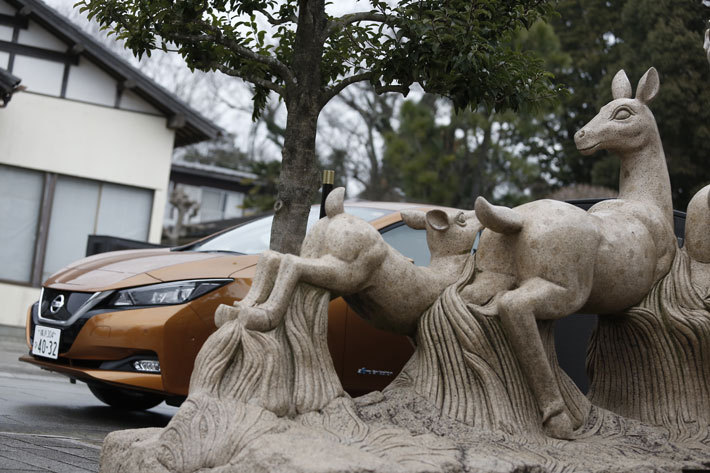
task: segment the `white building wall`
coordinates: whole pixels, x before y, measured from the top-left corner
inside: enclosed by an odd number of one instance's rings
[[[161,114],[161,112],[130,90],[124,90],[121,97],[119,108],[126,110],[135,111],[159,115]]]
[[[116,101],[117,81],[108,74],[93,63],[82,57],[78,66],[72,66],[70,69],[67,83],[66,98],[113,107]]]
[[[22,80],[21,85],[25,86],[30,91],[53,96],[59,96],[61,92],[61,88],[64,71],[64,64],[16,54],[12,74]]]
[[[16,166],[155,190],[149,240],[158,243],[160,239],[166,191],[170,174],[170,159],[173,149],[174,131],[167,128],[165,118],[92,105],[27,93],[18,93],[13,96],[11,105],[0,112],[0,163]]]
[[[4,283],[0,283],[0,297],[3,302],[3,308],[0,314],[0,324],[14,326],[25,326],[28,307],[39,299],[40,292],[40,288],[35,288]]]
[[[18,43],[29,46],[61,52],[66,52],[68,45],[53,35],[33,21],[28,21],[28,29],[20,29],[18,39]]]

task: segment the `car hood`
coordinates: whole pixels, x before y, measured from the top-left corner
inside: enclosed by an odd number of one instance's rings
[[[64,290],[91,292],[137,286],[177,280],[215,278],[225,278],[255,265],[259,255],[242,255],[227,253],[176,251],[165,249],[140,249],[103,253],[79,260],[55,273],[43,285]]]

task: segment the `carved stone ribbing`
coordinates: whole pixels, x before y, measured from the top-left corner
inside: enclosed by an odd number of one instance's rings
[[[710,293],[702,294],[690,281],[690,259],[682,249],[677,254],[670,274],[656,285],[642,303],[620,316],[601,317],[591,340],[588,355],[588,370],[590,377],[589,399],[595,404],[624,416],[667,428],[676,440],[698,440],[710,443],[710,311]]]

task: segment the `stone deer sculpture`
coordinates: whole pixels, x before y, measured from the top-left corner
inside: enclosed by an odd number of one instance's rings
[[[296,284],[302,282],[321,287],[344,297],[365,318],[378,327],[398,333],[411,335],[415,332],[419,317],[436,299],[442,291],[459,277],[481,227],[473,212],[433,210],[427,212],[407,210],[401,212],[405,224],[416,229],[425,229],[432,260],[428,267],[419,267],[388,245],[376,229],[364,220],[344,212],[343,202],[344,188],[337,188],[330,193],[325,204],[327,217],[320,220],[305,237],[300,256],[267,251],[260,258],[252,287],[246,297],[231,307],[223,305],[218,309],[216,319],[218,326],[238,315],[247,328],[265,331],[276,327],[284,315]]]
[[[616,74],[612,86],[613,100],[602,108],[596,116],[575,135],[576,146],[585,156],[603,148],[615,152],[621,159],[620,190],[618,199],[599,202],[587,212],[566,203],[549,200],[536,201],[511,209],[492,205],[479,196],[475,204],[476,216],[484,227],[476,255],[476,277],[464,291],[464,297],[482,309],[497,313],[541,411],[543,426],[550,436],[571,439],[574,429],[547,359],[535,320],[558,319],[577,312],[605,314],[617,313],[638,303],[669,270],[677,247],[674,231],[670,185],[664,153],[655,120],[648,106],[659,90],[657,70],[650,68],[640,81],[634,99],[628,79],[623,71]]]

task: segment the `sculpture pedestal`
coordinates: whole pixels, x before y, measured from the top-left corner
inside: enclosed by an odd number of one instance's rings
[[[674,383],[663,399],[672,398],[681,413],[688,413],[699,429],[678,428],[677,414],[672,428],[654,426],[592,406],[556,364],[551,321],[539,324],[546,351],[572,419],[579,425],[574,442],[552,439],[543,435],[538,407],[506,339],[498,317],[467,306],[460,293],[474,273],[472,260],[459,282],[449,287],[420,320],[415,354],[399,376],[383,393],[377,392],[352,400],[342,392],[326,347],[327,292],[301,283],[281,326],[264,333],[245,330],[238,319],[225,324],[209,338],[197,359],[189,397],[166,428],[115,432],[106,437],[102,451],[101,472],[245,472],[257,471],[320,472],[409,472],[618,471],[703,469],[710,463],[710,440],[707,435],[707,398],[698,384],[707,373],[707,342],[690,343],[685,356],[673,337],[696,335],[699,341],[709,339],[704,329],[683,330],[689,320],[667,333],[664,324],[646,330],[649,334],[668,333],[673,347],[665,356],[690,360],[678,373],[698,382]],[[630,413],[666,412],[661,409],[649,410],[660,394],[656,387],[660,375],[649,371],[635,384],[623,379],[623,373],[634,373],[649,361],[649,356],[618,358],[620,341],[603,334],[610,329],[602,325],[592,349],[594,400],[603,392],[623,406],[647,406]],[[667,300],[666,292],[683,283],[684,262],[682,253],[668,277],[659,284],[641,307],[632,309],[628,324],[641,323],[632,315],[640,310],[646,315],[653,300]],[[623,385],[649,390],[645,397],[616,389],[615,372]],[[692,308],[691,319],[705,328],[709,312]],[[605,368],[611,358],[626,370]],[[634,342],[627,349],[638,350],[642,342]]]

